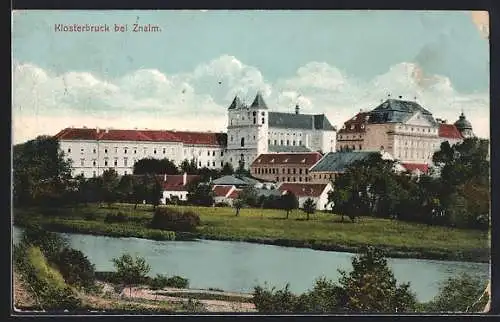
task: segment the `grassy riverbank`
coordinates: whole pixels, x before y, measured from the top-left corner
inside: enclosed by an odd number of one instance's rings
[[[372,245],[384,249],[390,257],[403,257],[488,262],[490,254],[488,231],[458,229],[367,217],[360,217],[354,224],[348,220],[341,222],[340,216],[323,213],[314,214],[308,222],[305,214],[299,210],[292,212],[289,219],[285,219],[284,211],[265,209],[242,209],[239,217],[235,217],[234,208],[223,208],[180,206],[175,208],[194,211],[200,215],[201,224],[193,234],[166,232],[146,227],[152,217],[151,206],[140,206],[134,210],[134,205],[116,204],[110,207],[94,205],[54,209],[14,209],[15,225],[24,226],[29,223],[38,223],[50,230],[62,232],[84,233],[120,237],[134,237],[163,240],[194,238],[241,241],[336,251],[357,252],[361,246]],[[121,213],[126,217],[123,222],[106,222],[106,216]]]

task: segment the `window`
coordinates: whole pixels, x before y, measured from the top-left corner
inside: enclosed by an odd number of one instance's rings
[[[264,116],[265,116],[265,112],[262,112],[261,115]]]
[[[166,148],[163,148],[163,154],[166,154]]]
[[[215,156],[215,149],[212,153],[212,156]]]
[[[302,145],[302,141],[300,139],[298,145],[301,146]]]
[[[279,177],[276,177],[276,181],[278,182],[279,181]]]
[[[138,153],[137,152],[137,149],[134,149],[134,154]]]
[[[241,147],[244,147],[245,144],[244,139],[245,138],[241,138],[241,142],[240,143]]]
[[[96,171],[93,171],[93,177],[96,177]]]
[[[287,181],[290,182],[290,177],[287,177]]]
[[[127,154],[127,148],[124,148],[124,154]]]
[[[280,141],[280,145],[283,145],[283,142],[285,141],[281,140]]]
[[[286,142],[287,147],[288,146],[290,145],[290,141],[288,139]]]
[[[359,145],[359,150],[362,150],[362,145]]]
[[[211,166],[210,165],[210,161],[207,161],[207,167]]]
[[[285,174],[285,169],[283,167],[282,172],[282,174]]]
[[[115,147],[115,154],[119,153],[118,152],[118,147]]]
[[[96,153],[96,149],[94,147],[93,151],[94,155]]]
[[[253,124],[256,124],[256,117],[254,117],[253,120]]]
[[[155,148],[153,152],[155,155],[157,152],[157,150]]]
[[[85,153],[84,152],[84,149],[82,147],[81,149],[81,154]]]
[[[285,181],[285,177],[282,177],[282,181],[284,182]]]
[[[104,162],[105,167],[106,166],[108,165],[108,161],[106,159]]]
[[[232,143],[233,139],[233,136],[230,136],[230,140]]]
[[[129,173],[126,171],[124,171],[124,175],[127,175]]]
[[[308,169],[305,169],[305,173],[307,176],[308,172]]]
[[[296,168],[293,168],[293,174],[296,174]]]
[[[292,143],[293,146],[295,146],[295,140],[293,140]]]
[[[222,157],[224,154],[223,150],[222,152],[221,150],[220,156]]]
[[[118,162],[118,161],[116,158],[114,161],[114,166],[117,166]]]
[[[213,161],[212,164],[213,167],[215,167],[215,161]]]
[[[82,158],[80,163],[82,167],[83,165],[84,167],[85,160],[83,159]]]
[[[265,124],[265,118],[262,118],[262,124]]]
[[[96,160],[93,160],[93,166],[96,166]]]
[[[128,166],[128,159],[126,158],[124,158],[124,166]]]
[[[199,163],[199,167],[201,167],[201,161],[199,161],[198,165]]]
[[[277,140],[274,140],[274,145],[277,145]]]
[[[293,182],[296,182],[296,177],[291,178],[293,179]]]
[[[67,151],[69,153],[71,153],[71,148],[68,148]]]
[[[257,139],[256,138],[255,134],[253,137],[253,140]]]
[[[271,145],[271,141],[272,140],[268,139],[268,145]]]
[[[287,169],[287,174],[290,174],[291,172],[290,168]]]
[[[223,165],[223,161],[221,161],[220,165],[221,163],[221,167],[225,166]]]
[[[299,174],[302,174],[302,168],[299,168]]]
[[[299,177],[299,182],[302,182],[302,177]]]

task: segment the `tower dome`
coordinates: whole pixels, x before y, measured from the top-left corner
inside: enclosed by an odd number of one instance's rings
[[[456,127],[461,133],[464,138],[474,136],[473,134],[472,127],[471,123],[467,120],[463,112],[462,112],[458,119],[454,124]]]

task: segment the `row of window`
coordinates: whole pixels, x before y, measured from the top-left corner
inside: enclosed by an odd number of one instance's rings
[[[347,145],[342,145],[339,147],[339,151],[341,152],[346,151],[354,151],[356,150],[356,146],[354,145],[349,146],[349,145],[345,144]],[[357,150],[362,150],[362,145],[358,145],[359,149]]]
[[[408,158],[409,157],[413,159],[417,158],[420,159],[431,159],[433,153],[426,153],[423,151],[410,151],[410,154],[409,151],[406,149],[405,149],[403,154],[401,150],[398,151],[398,158],[402,158],[404,154],[404,158]]]
[[[397,127],[398,129],[408,131],[414,132],[419,132],[426,133],[424,132],[431,133],[437,133],[437,129],[432,129],[432,132],[430,128],[422,128],[417,127],[415,128],[413,127],[400,125],[400,126]],[[427,129],[427,131],[425,130]]]
[[[290,133],[285,133],[287,134],[280,132],[268,132],[268,135],[279,135],[283,136],[286,135],[286,136],[290,136]],[[294,133],[296,132],[292,133],[293,136],[302,136],[302,133]]]
[[[362,135],[352,135],[352,137],[347,135],[348,136],[343,137],[342,135],[339,135],[339,140],[342,140],[343,138],[346,139],[356,139],[357,138],[362,139]]]
[[[290,146],[290,140],[280,140],[279,142],[282,147],[283,145]],[[297,143],[295,140],[292,140],[292,146],[297,146],[295,145],[302,146],[302,142],[300,139]],[[271,142],[273,142],[273,145],[278,145],[278,140],[272,140],[274,141],[268,140],[268,145],[271,145]],[[285,143],[286,141],[286,144]]]
[[[211,161],[207,161],[207,167],[210,167],[212,164],[212,168],[216,166],[216,162],[215,161],[209,162]],[[85,159],[80,159],[80,166],[82,167],[86,166],[86,164]],[[123,166],[127,167],[128,165],[128,160],[129,159],[125,158],[123,160]],[[110,164],[109,160],[105,158],[104,162],[104,166],[109,166]],[[113,163],[114,167],[118,166],[118,159],[115,159]],[[93,159],[95,160],[92,160],[92,166],[97,166],[97,160]],[[199,167],[202,167],[202,163],[200,160],[198,163]],[[221,167],[223,167],[223,161],[220,162]],[[135,159],[134,162],[135,164]]]
[[[158,151],[162,151],[162,155],[167,153],[167,148],[158,149],[154,148],[153,150],[153,154],[156,154],[160,152]],[[207,156],[213,156],[217,155],[215,150],[212,151],[208,150],[207,152]],[[127,154],[129,150],[130,149],[125,147],[124,149],[123,147],[123,154]],[[104,153],[107,154],[109,150],[107,146],[104,149]],[[147,147],[143,148],[143,154],[147,154]],[[137,149],[139,148],[133,148],[133,154],[137,154]],[[174,148],[170,148],[170,153],[174,154],[175,152]],[[97,149],[93,147],[93,153],[95,154],[97,153]],[[118,147],[115,147],[115,154],[118,154]],[[197,155],[201,156],[202,152],[203,151],[199,150]],[[71,153],[72,149],[68,148],[66,152]],[[81,154],[84,154],[84,148],[80,149]],[[183,153],[187,154],[187,149],[185,149]],[[223,156],[223,151],[221,151],[219,155]]]
[[[333,179],[335,178],[335,174],[313,174],[313,178],[316,179]]]
[[[290,168],[284,169],[286,168],[281,168],[282,175],[283,174],[296,174],[298,173],[300,175],[304,173],[306,175],[308,174],[308,170],[306,167],[305,169],[301,168]],[[254,168],[253,171],[256,174],[279,174],[279,168]]]
[[[282,177],[280,181],[280,177],[276,177],[276,182],[308,182],[310,181],[308,177]]]

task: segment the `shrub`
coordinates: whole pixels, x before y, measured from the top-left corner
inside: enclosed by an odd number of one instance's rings
[[[73,285],[89,289],[94,285],[95,267],[81,251],[69,248],[65,248],[55,259],[55,263],[67,283]]]
[[[21,239],[21,243],[24,244],[39,247],[43,254],[49,261],[56,259],[59,254],[64,248],[69,247],[69,243],[67,239],[56,233],[44,230],[40,226],[32,225],[27,227],[24,231]]]
[[[117,212],[119,213],[111,213],[107,214],[105,218],[105,222],[110,223],[122,223],[127,221],[128,219],[126,215],[121,212]]]
[[[189,280],[185,278],[178,276],[175,276],[168,278],[165,285],[166,287],[181,288],[188,288],[189,286]]]
[[[216,202],[214,206],[217,207],[230,207],[230,205],[228,203],[224,202],[218,202],[217,204]]]
[[[151,228],[158,229],[176,231],[185,231],[189,232],[194,231],[196,227],[200,225],[200,219],[199,215],[193,212],[189,211],[183,212],[168,208],[156,208],[153,218],[150,224]]]
[[[93,221],[91,220],[96,220],[98,219],[98,215],[97,214],[93,212],[88,212],[90,213],[85,213],[84,215],[84,219],[86,220]]]

